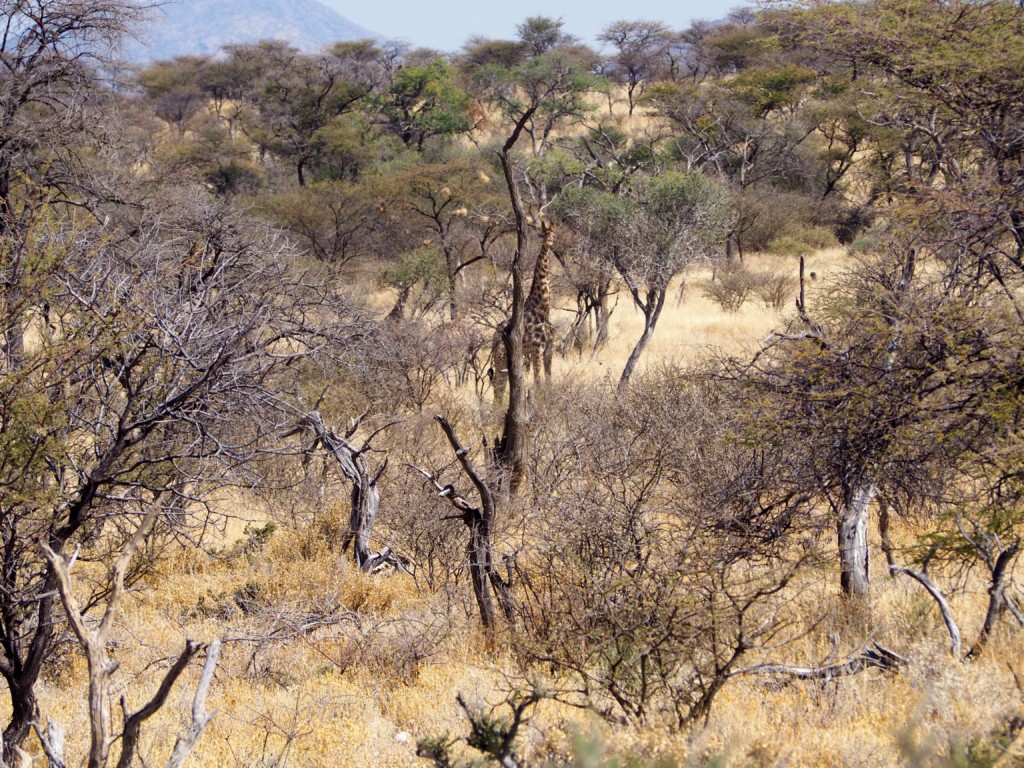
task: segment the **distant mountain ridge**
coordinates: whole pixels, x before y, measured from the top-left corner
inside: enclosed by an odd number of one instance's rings
[[[252,42],[262,39],[284,40],[303,51],[313,51],[329,43],[345,40],[382,39],[380,35],[353,23],[317,0],[172,0],[160,7],[153,23],[142,32],[142,43],[132,41],[126,48],[125,55],[130,61],[143,62],[191,54],[215,54],[224,44]]]

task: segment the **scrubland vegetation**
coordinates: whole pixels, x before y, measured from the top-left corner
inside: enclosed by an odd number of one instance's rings
[[[1024,759],[1024,599],[1016,577],[1024,518],[1024,10],[1012,3],[899,0],[774,6],[677,31],[647,20],[609,25],[595,53],[550,18],[527,18],[512,40],[473,39],[456,55],[362,41],[307,56],[276,42],[229,46],[216,57],[183,57],[132,70],[116,62],[117,43],[145,23],[146,9],[128,0],[2,0],[0,100],[0,659],[3,765],[408,766],[1015,765]]]

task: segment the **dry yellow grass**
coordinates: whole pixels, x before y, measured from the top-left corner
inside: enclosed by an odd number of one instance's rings
[[[261,524],[267,519],[264,505],[239,494],[228,501],[237,519],[221,537],[217,557],[190,550],[166,561],[158,577],[148,579],[127,598],[110,654],[120,662],[117,691],[135,708],[147,699],[185,638],[227,639],[209,706],[218,713],[198,745],[192,766],[411,766],[428,764],[415,756],[417,739],[431,734],[466,734],[466,722],[454,699],[459,691],[473,704],[497,703],[505,694],[514,661],[482,637],[469,611],[419,587],[405,575],[368,576],[355,572],[344,555],[323,536],[324,524],[281,528],[247,550],[236,543],[248,536],[240,525],[247,516]],[[869,641],[883,642],[913,659],[913,664],[896,677],[872,672],[828,682],[768,686],[761,675],[737,676],[721,693],[707,725],[688,733],[609,726],[588,713],[543,701],[523,738],[523,754],[568,758],[575,733],[602,744],[607,753],[682,766],[854,766],[943,765],[970,745],[986,744],[1010,716],[1021,715],[1022,695],[1013,677],[1024,674],[1024,636],[1004,625],[981,660],[965,664],[950,658],[944,629],[931,600],[911,580],[889,580],[875,562],[870,615],[844,616],[832,571],[807,572],[788,603],[791,621],[814,629],[783,648],[752,653],[749,661],[830,664]],[[738,313],[724,313],[700,293],[711,272],[689,274],[685,300],[667,307],[644,363],[696,359],[711,349],[748,351],[784,318],[751,302]],[[67,756],[84,755],[88,739],[85,662],[72,642],[61,643],[59,671],[40,684],[40,710],[67,727]],[[557,362],[556,377],[597,376],[614,382],[643,325],[624,295],[613,317],[612,340],[593,362],[571,358]],[[189,670],[162,711],[145,726],[141,751],[148,764],[162,763],[186,723],[199,668]],[[984,584],[978,583],[954,603],[967,643],[976,636],[984,610]],[[823,276],[842,265],[838,252],[812,257],[807,268]],[[795,267],[794,261],[754,255],[751,267]],[[296,631],[294,627],[316,613],[339,620]]]
[[[428,657],[406,668],[399,657],[401,648],[384,641],[376,651],[367,650],[390,621],[413,617],[432,602],[405,577],[368,577],[355,572],[331,548],[305,548],[301,534],[281,531],[256,555],[193,562],[189,568],[172,568],[133,594],[117,633],[113,655],[122,664],[119,677],[129,701],[137,707],[152,692],[165,660],[179,650],[185,636],[207,639],[227,633],[227,642],[210,705],[218,713],[195,753],[193,765],[396,766],[425,765],[414,756],[416,739],[436,733],[465,734],[465,722],[453,698],[458,691],[478,704],[500,702],[505,689],[503,673],[514,666],[502,652],[488,649],[471,619],[458,619]],[[1009,668],[1019,669],[1024,647],[1019,632],[1001,631],[983,660],[964,664],[949,659],[944,631],[929,600],[910,581],[891,581],[876,572],[871,621],[845,620],[837,608],[814,633],[782,650],[751,657],[798,663],[824,663],[870,639],[892,644],[915,661],[898,677],[869,673],[828,683],[798,683],[770,688],[759,675],[737,678],[722,693],[707,727],[690,734],[613,728],[584,713],[545,702],[525,736],[525,752],[565,753],[574,731],[595,735],[612,753],[669,759],[673,765],[717,765],[875,766],[935,764],[973,741],[982,741],[1007,718],[1021,712],[1021,698]],[[282,610],[333,597],[364,616],[364,628],[354,634],[365,647],[350,666],[352,631],[323,630],[255,644],[243,640],[246,617],[234,598],[257,583],[259,599]],[[68,755],[81,755],[87,745],[84,660],[68,646],[59,676],[40,686],[41,711],[68,727]],[[185,724],[197,670],[193,670],[145,731],[143,753],[149,762],[160,762]],[[808,579],[793,607],[795,620],[813,621],[809,606],[838,605],[831,572]],[[985,597],[979,593],[954,603],[967,638],[976,633]]]
[[[716,353],[737,354],[752,353],[773,329],[779,329],[793,313],[791,301],[782,312],[766,309],[758,299],[750,298],[737,312],[727,312],[703,293],[712,278],[711,266],[702,265],[686,272],[684,288],[680,278],[674,283],[651,341],[638,366],[638,372],[666,362],[691,363]],[[643,332],[643,316],[634,306],[628,293],[621,290],[610,321],[609,341],[591,360],[589,354],[557,360],[554,367],[555,376],[608,378],[616,382],[630,353]],[[847,264],[844,251],[836,249],[815,254],[807,259],[806,271],[815,273],[816,279],[807,283],[808,296],[812,299],[817,288]],[[791,274],[795,280],[799,270],[799,259],[767,254],[750,254],[744,264],[753,271],[776,271]],[[556,309],[553,313],[553,323],[565,322],[566,312],[560,319]]]

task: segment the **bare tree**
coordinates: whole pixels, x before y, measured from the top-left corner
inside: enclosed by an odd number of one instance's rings
[[[16,209],[12,201],[12,185],[20,175],[35,183],[35,193],[54,183],[60,188],[75,180],[75,148],[89,128],[86,105],[102,97],[103,66],[115,57],[122,39],[145,19],[152,4],[130,0],[87,0],[71,3],[60,0],[2,0],[0,11],[3,24],[0,46],[3,76],[0,80],[0,217],[6,230]]]
[[[72,563],[43,543],[43,552],[57,580],[57,587],[68,621],[86,656],[89,673],[88,709],[91,739],[87,762],[88,768],[106,768],[115,738],[111,731],[110,690],[113,675],[119,666],[108,657],[107,651],[112,627],[125,591],[125,581],[129,565],[152,531],[162,508],[158,501],[150,507],[116,559],[110,574],[110,591],[99,623],[92,630],[88,625],[82,608],[75,594],[70,571]],[[123,698],[124,726],[120,736],[121,747],[117,768],[130,768],[135,758],[141,725],[163,707],[172,688],[191,660],[204,646],[189,640],[184,649],[165,674],[152,698],[140,709],[130,713]],[[219,651],[219,641],[207,645],[207,661],[195,698],[192,723],[189,734],[176,742],[168,766],[181,766],[191,751],[210,718],[204,711],[205,701]],[[58,752],[48,737],[44,742],[50,754]]]
[[[750,460],[747,449],[733,439],[728,400],[713,383],[668,372],[639,378],[628,391],[609,395],[587,387],[566,394],[545,424],[546,452],[534,470],[538,481],[537,506],[528,521],[536,548],[531,554],[532,567],[519,578],[517,609],[522,629],[513,640],[521,656],[551,671],[549,694],[560,701],[594,711],[613,722],[682,727],[706,719],[717,696],[747,654],[765,644],[785,644],[785,624],[775,611],[805,556],[786,543],[802,499],[775,491],[774,465]]]
[[[351,544],[357,567],[366,572],[372,572],[380,566],[389,563],[398,567],[404,567],[398,559],[391,555],[391,549],[388,545],[375,555],[371,552],[369,544],[380,500],[377,484],[387,467],[387,460],[383,462],[375,474],[371,474],[366,455],[371,449],[371,441],[383,430],[395,424],[386,424],[369,435],[357,449],[350,441],[362,422],[363,416],[355,420],[343,437],[327,426],[319,412],[313,411],[305,415],[304,420],[314,434],[314,446],[319,445],[333,458],[345,476],[352,484],[350,525],[342,544],[345,552]]]
[[[21,265],[17,287],[4,295],[20,334],[31,329],[39,341],[16,356],[9,351],[0,374],[0,408],[17,418],[4,420],[0,502],[6,522],[2,552],[3,588],[0,600],[0,672],[10,691],[12,714],[3,736],[8,759],[26,736],[36,710],[34,686],[50,654],[56,619],[58,573],[41,555],[36,542],[43,540],[52,552],[65,557],[77,546],[93,549],[130,536],[125,526],[158,500],[170,511],[160,523],[185,536],[193,516],[205,514],[209,492],[226,484],[255,482],[259,475],[252,463],[265,446],[278,443],[288,411],[289,377],[279,377],[291,360],[313,356],[343,335],[316,283],[289,271],[287,247],[273,234],[206,200],[171,194],[164,207],[126,211],[126,228],[87,227],[48,219],[31,219],[17,238],[5,237],[1,245],[16,252]],[[103,586],[80,604],[84,612],[111,587]],[[307,324],[314,305],[318,306],[316,329]]]
[[[445,498],[458,512],[457,517],[465,523],[471,533],[467,547],[472,583],[483,626],[489,630],[494,629],[498,620],[491,588],[497,593],[505,619],[512,623],[514,615],[511,569],[507,573],[507,578],[501,577],[494,563],[492,538],[497,516],[497,510],[495,494],[468,455],[469,451],[462,444],[450,423],[443,416],[435,416],[462,468],[473,484],[480,499],[480,506],[475,506],[455,490],[452,484],[442,486],[433,474],[419,467],[413,467],[428,480],[437,491],[439,496]]]

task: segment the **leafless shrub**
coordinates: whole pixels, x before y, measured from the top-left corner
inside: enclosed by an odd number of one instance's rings
[[[367,402],[384,413],[422,412],[427,403],[441,390],[453,386],[466,366],[467,344],[458,334],[452,334],[449,326],[442,324],[435,326],[419,321],[394,321],[381,326],[360,343],[361,352],[352,373]]]
[[[724,311],[732,313],[737,312],[755,291],[756,283],[754,275],[741,266],[735,266],[730,268],[719,269],[714,280],[704,288],[704,295],[720,306]]]
[[[670,384],[661,376],[635,382],[629,398],[602,398],[600,392],[575,393],[558,407],[545,437],[553,448],[538,463],[538,508],[527,524],[536,547],[521,564],[518,603],[523,632],[515,642],[523,660],[553,673],[552,696],[572,705],[595,710],[608,720],[682,727],[706,717],[717,694],[739,662],[750,651],[769,641],[782,643],[784,626],[775,611],[803,554],[793,555],[786,544],[798,500],[772,497],[769,472],[729,438],[728,426],[708,414],[721,412],[711,403],[717,396],[712,387],[674,376]]]
[[[766,308],[781,312],[794,299],[798,286],[798,282],[795,276],[783,272],[771,271],[755,273],[752,277],[754,285],[753,292],[762,302]]]

